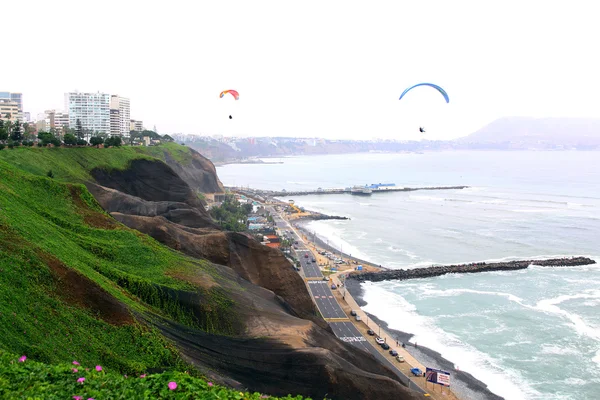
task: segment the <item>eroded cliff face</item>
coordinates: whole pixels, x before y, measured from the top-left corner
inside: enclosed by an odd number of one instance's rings
[[[225,190],[217,175],[215,166],[212,162],[194,150],[190,148],[192,159],[190,164],[183,164],[174,159],[166,151],[165,156],[166,163],[178,174],[180,178],[186,182],[193,191],[199,191],[203,193],[223,193]]]
[[[209,285],[222,289],[234,304],[231,312],[237,322],[233,336],[212,335],[159,318],[147,319],[180,347],[183,357],[192,362],[208,375],[222,382],[278,395],[293,393],[319,398],[348,399],[410,399],[414,395],[398,382],[394,374],[371,356],[336,339],[325,322],[318,316],[304,283],[280,251],[263,246],[244,234],[220,231],[187,182],[219,188],[212,162],[204,177],[189,176],[185,179],[177,173],[178,168],[158,161],[135,160],[126,171],[91,171],[96,181],[86,185],[102,207],[116,219],[127,226],[149,235],[170,247],[197,258],[206,259],[214,263],[214,272]],[[202,298],[191,292],[174,294],[189,309],[201,306]],[[177,277],[200,287],[208,285],[206,277],[189,275]],[[228,316],[223,323],[234,320]]]

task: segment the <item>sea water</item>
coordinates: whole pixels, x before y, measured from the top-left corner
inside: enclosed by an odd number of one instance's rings
[[[379,183],[395,183],[399,186],[469,185],[468,189],[452,190],[376,193],[371,196],[331,195],[295,196],[296,205],[329,214],[348,216],[351,220],[317,221],[309,224],[309,229],[344,252],[392,268],[412,268],[439,264],[584,255],[600,260],[600,152],[443,152],[419,154],[365,154],[284,158],[284,164],[229,165],[218,168],[218,176],[227,185],[245,185],[265,189],[307,190]],[[491,391],[508,399],[600,399],[600,266],[593,265],[568,268],[533,267],[527,270],[446,276],[408,281],[395,281],[363,284],[365,309],[388,323],[391,328],[414,334],[412,341],[436,350],[460,368],[486,383]]]

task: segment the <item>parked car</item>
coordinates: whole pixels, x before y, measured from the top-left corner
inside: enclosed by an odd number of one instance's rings
[[[308,254],[306,253],[305,252],[304,258],[309,258]]]
[[[381,345],[384,350],[386,350],[390,349],[390,346],[386,343],[384,343]]]
[[[315,263],[316,263],[316,259],[314,258],[312,258],[312,262]]]
[[[403,356],[398,355],[398,356],[395,357],[397,361],[401,363],[405,362],[405,360]]]
[[[399,355],[398,354],[396,350],[391,350],[389,351],[390,355],[391,355],[395,357]]]
[[[352,315],[350,316],[356,316],[357,314],[355,310],[351,310],[350,314]]]
[[[375,332],[372,330],[370,328],[367,332],[368,335],[373,336],[375,335]]]
[[[325,276],[321,279],[323,279],[323,281],[328,281],[329,279],[329,278]]]
[[[331,288],[333,290],[337,289],[337,287],[334,283],[333,285],[332,283]]]
[[[421,370],[418,368],[413,368],[410,370],[413,375],[417,376],[421,376],[423,374]]]
[[[384,339],[383,339],[379,337],[378,337],[374,340],[376,340],[376,343],[381,345],[381,344],[385,343]]]
[[[355,316],[356,321],[361,321],[361,317],[358,315]]]

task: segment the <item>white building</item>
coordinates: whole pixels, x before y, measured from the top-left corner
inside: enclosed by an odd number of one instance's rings
[[[130,119],[130,100],[127,98],[121,97],[117,95],[112,95],[110,103],[110,134],[113,136],[129,137],[131,120]]]
[[[11,115],[11,119],[23,121],[24,114],[23,113],[23,108],[22,93],[0,92],[0,100],[4,100],[4,103],[11,102],[16,103],[17,107],[17,111],[16,115]]]
[[[18,103],[7,99],[0,98],[0,119],[5,121],[9,120],[14,123],[19,118],[19,114]]]
[[[73,92],[69,93],[65,93],[65,110],[68,115],[70,128],[76,129],[77,120],[80,121],[85,132],[90,134],[101,133],[110,133],[110,113],[111,95],[104,93],[88,93]]]
[[[130,120],[130,131],[133,131],[140,132],[144,130],[143,123],[142,121],[136,120]]]

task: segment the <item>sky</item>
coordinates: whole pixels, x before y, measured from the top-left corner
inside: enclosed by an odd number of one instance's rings
[[[3,4],[3,31],[14,33],[12,45],[2,51],[13,61],[0,63],[0,91],[23,92],[25,110],[33,116],[47,109],[63,109],[65,91],[115,93],[131,99],[131,118],[144,121],[145,128],[156,126],[159,133],[237,136],[283,136],[364,139],[381,138],[403,140],[419,139],[419,126],[425,127],[427,139],[449,139],[467,135],[500,117],[511,116],[600,118],[600,58],[597,41],[600,34],[595,1],[512,0],[492,1],[335,1],[180,1],[124,0],[116,1],[18,0]],[[434,82],[448,91],[450,104],[433,88],[419,86],[399,101],[402,90],[419,82]],[[224,89],[238,89],[241,99],[218,98]]]

